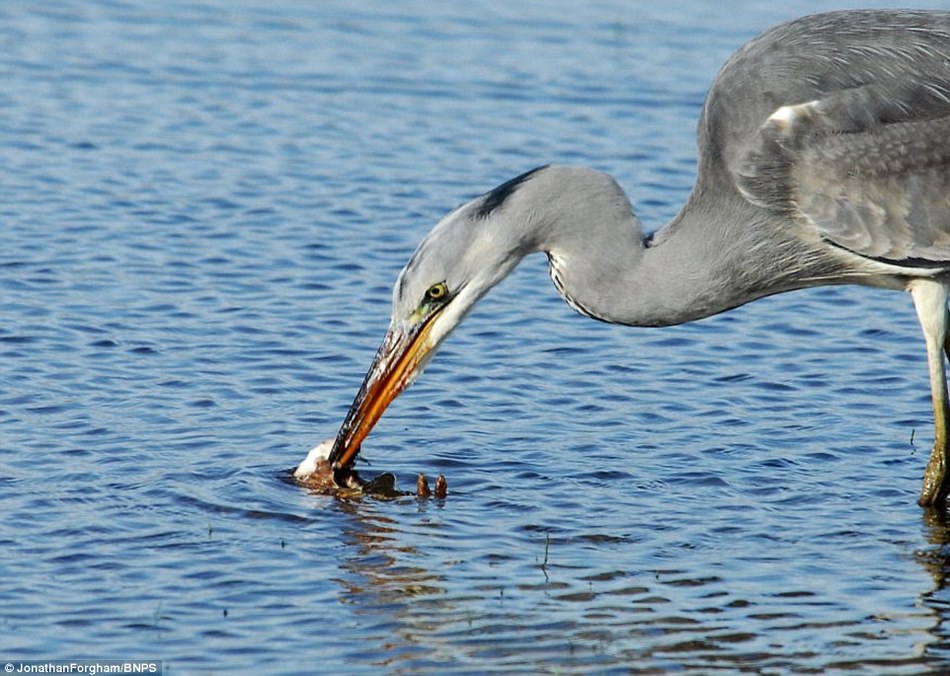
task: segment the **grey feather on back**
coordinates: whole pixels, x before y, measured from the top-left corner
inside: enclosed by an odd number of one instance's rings
[[[864,11],[822,15],[785,24],[752,41],[730,60],[714,87],[707,109],[708,133],[722,156],[737,189],[750,203],[786,215],[830,242],[864,256],[915,265],[942,264],[950,261],[950,206],[947,201],[950,161],[950,13]]]
[[[736,184],[750,202],[800,218],[817,228],[823,239],[864,256],[911,266],[942,265],[950,260],[950,83],[908,79],[901,83],[873,84],[837,91],[815,100],[780,108],[762,124],[735,174]]]

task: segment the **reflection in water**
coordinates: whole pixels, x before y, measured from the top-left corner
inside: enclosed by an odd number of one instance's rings
[[[421,553],[412,545],[400,544],[399,522],[374,510],[374,501],[339,499],[341,512],[352,518],[343,529],[343,535],[348,545],[348,555],[342,558],[339,569],[345,573],[337,579],[341,586],[340,603],[354,608],[354,615],[365,622],[366,640],[381,654],[378,658],[370,651],[358,657],[360,662],[368,657],[380,666],[391,666],[407,660],[423,660],[425,653],[435,650],[429,639],[439,620],[451,614],[451,604],[445,601],[445,591],[438,574],[423,566],[405,564],[404,559],[423,560]],[[417,502],[420,513],[438,507],[425,499],[405,498],[406,503]]]
[[[925,536],[931,547],[925,550],[918,550],[915,554],[916,560],[922,565],[932,578],[934,586],[932,590],[922,593],[920,599],[922,605],[932,611],[934,623],[930,631],[933,640],[926,648],[928,656],[933,659],[946,660],[950,655],[950,637],[946,629],[946,623],[950,614],[950,604],[947,600],[946,588],[950,563],[950,520],[945,510],[929,508],[924,510],[922,519]]]
[[[370,661],[400,674],[435,669],[470,669],[490,660],[493,666],[544,672],[554,663],[566,669],[595,669],[628,665],[633,673],[664,673],[712,663],[725,670],[754,666],[758,673],[876,669],[891,673],[917,673],[946,663],[944,620],[949,609],[943,600],[950,529],[944,517],[929,513],[924,523],[933,549],[918,554],[918,559],[932,576],[936,587],[920,597],[935,622],[926,636],[921,631],[921,612],[891,617],[853,616],[842,606],[840,617],[821,589],[781,587],[781,576],[740,590],[734,581],[702,568],[665,566],[636,570],[624,569],[616,554],[637,548],[636,538],[589,533],[559,534],[548,529],[528,527],[518,536],[524,556],[513,555],[499,532],[499,547],[472,548],[472,562],[446,557],[452,526],[445,523],[444,504],[408,498],[392,504],[371,500],[341,500],[336,504],[349,521],[343,530],[347,548],[339,561],[339,602],[359,618],[361,636],[348,658],[354,663]],[[922,636],[914,652],[888,651],[886,641],[902,634]],[[826,634],[826,650],[815,650],[813,633]],[[579,546],[589,555],[585,561],[568,559]],[[849,584],[860,585],[861,567],[857,567]],[[485,575],[486,564],[498,574]]]

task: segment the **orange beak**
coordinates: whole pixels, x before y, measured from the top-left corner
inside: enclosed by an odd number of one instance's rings
[[[348,470],[354,463],[362,442],[372,429],[387,407],[418,374],[430,355],[434,346],[429,338],[434,319],[439,315],[437,311],[420,323],[407,328],[403,325],[392,325],[383,340],[336,438],[328,460],[335,473]]]

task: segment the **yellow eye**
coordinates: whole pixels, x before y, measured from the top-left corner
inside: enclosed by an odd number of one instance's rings
[[[433,284],[426,292],[425,297],[426,302],[440,301],[444,300],[448,294],[448,290],[444,282]]]

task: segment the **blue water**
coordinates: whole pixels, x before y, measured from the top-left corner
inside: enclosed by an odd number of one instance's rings
[[[393,405],[364,446],[369,472],[393,471],[407,490],[419,471],[448,476],[447,500],[343,500],[312,494],[286,480],[309,446],[335,433],[388,322],[391,283],[416,243],[447,209],[519,172],[546,162],[589,164],[617,176],[651,229],[676,212],[693,182],[695,121],[707,85],[730,52],[758,31],[791,15],[832,7],[825,2],[782,3],[472,2],[129,2],[2,3],[0,28],[0,659],[162,658],[169,673],[755,673],[922,674],[950,670],[949,529],[914,505],[932,434],[924,349],[908,296],[855,288],[822,289],[775,297],[696,324],[658,331],[613,327],[575,316],[550,287],[543,258],[530,259],[476,309],[416,384]]]

